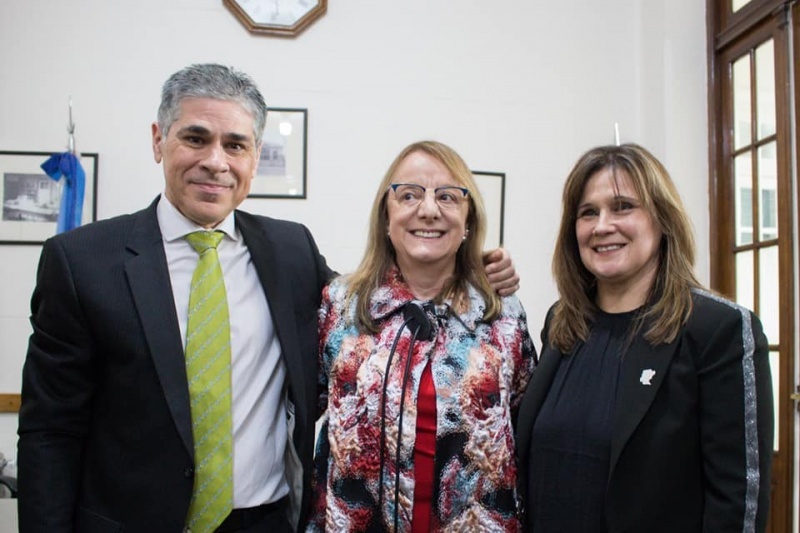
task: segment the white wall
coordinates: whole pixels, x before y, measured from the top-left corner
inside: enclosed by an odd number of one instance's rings
[[[149,128],[157,108],[161,83],[173,72],[192,62],[220,62],[242,68],[258,80],[270,106],[309,108],[308,200],[247,200],[246,210],[307,223],[332,266],[343,272],[354,269],[361,255],[369,206],[377,183],[394,155],[406,144],[426,137],[443,141],[458,149],[473,169],[507,172],[505,239],[523,279],[520,295],[528,310],[530,327],[537,338],[545,311],[556,296],[549,265],[560,209],[560,190],[566,174],[579,155],[592,146],[613,142],[613,123],[619,123],[622,141],[636,141],[648,147],[671,169],[694,220],[700,254],[698,269],[702,281],[708,278],[708,218],[705,3],[692,0],[586,0],[548,2],[453,0],[329,0],[328,12],[296,40],[250,36],[219,0],[142,0],[126,3],[104,0],[3,0],[0,4],[0,150],[61,151],[65,148],[68,96],[72,96],[79,150],[100,153],[98,212],[101,219],[142,208],[162,190],[163,178],[151,155]],[[4,246],[0,248],[0,392],[17,392],[30,327],[26,317],[40,247]],[[0,452],[15,456],[16,415],[0,415]]]

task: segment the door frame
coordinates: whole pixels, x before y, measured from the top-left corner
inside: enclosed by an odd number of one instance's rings
[[[752,0],[735,14],[730,10],[731,0],[707,0],[709,99],[709,206],[711,287],[729,297],[735,296],[736,276],[733,250],[735,243],[735,214],[732,160],[733,146],[733,109],[730,68],[732,61],[766,40],[773,39],[775,52],[776,116],[776,139],[778,174],[778,257],[781,292],[780,299],[780,343],[769,347],[780,352],[778,390],[775,417],[779,431],[774,436],[779,452],[774,454],[771,487],[772,497],[769,532],[774,533],[791,532],[800,502],[793,482],[797,472],[795,441],[796,404],[792,397],[796,390],[795,368],[798,354],[795,330],[798,300],[795,291],[797,276],[794,257],[798,246],[795,229],[800,221],[794,214],[795,201],[800,206],[800,189],[796,180],[796,154],[800,153],[800,144],[792,128],[791,110],[798,114],[800,95],[791,63],[790,46],[795,59],[800,57],[800,7],[789,0]],[[794,116],[795,124],[800,117]]]

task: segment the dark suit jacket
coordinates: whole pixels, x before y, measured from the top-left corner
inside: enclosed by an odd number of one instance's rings
[[[21,532],[100,531],[182,531],[193,486],[193,450],[189,397],[182,344],[161,235],[156,216],[156,201],[144,211],[95,223],[49,239],[43,247],[31,306],[33,331],[23,372],[22,401],[19,417],[19,523]],[[286,365],[288,393],[295,410],[292,443],[303,464],[303,511],[307,510],[316,412],[317,360],[317,314],[322,288],[332,275],[305,226],[237,211],[235,220],[248,247],[268,301]]]
[[[764,531],[769,510],[771,460],[773,452],[773,401],[767,344],[759,320],[752,313],[703,291],[693,292],[694,310],[674,342],[653,347],[638,335],[625,355],[620,371],[605,508],[608,532],[665,533],[712,533]],[[521,492],[526,494],[532,429],[563,355],[546,342],[549,318],[542,333],[543,353],[521,405],[517,428],[517,439]],[[526,531],[532,531],[528,518],[530,505],[524,500]],[[654,372],[647,385],[647,375]]]

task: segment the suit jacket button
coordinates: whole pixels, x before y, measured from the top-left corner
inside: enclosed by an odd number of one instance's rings
[[[186,469],[184,471],[184,476],[188,478],[193,476],[194,472],[194,468],[192,467],[186,467]]]

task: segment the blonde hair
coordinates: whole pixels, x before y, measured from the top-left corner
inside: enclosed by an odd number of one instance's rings
[[[694,274],[695,248],[691,223],[675,186],[666,169],[649,151],[635,144],[624,144],[620,146],[604,146],[595,148],[582,155],[569,174],[563,190],[561,222],[551,268],[561,297],[555,306],[548,333],[548,342],[568,354],[578,341],[586,341],[589,333],[589,324],[597,310],[593,298],[596,280],[581,261],[576,234],[576,225],[579,204],[587,181],[601,170],[610,169],[617,180],[620,172],[628,176],[641,202],[642,207],[651,217],[662,234],[656,275],[648,297],[645,311],[638,316],[634,325],[634,332],[640,330],[646,323],[645,339],[653,345],[672,342],[690,315],[692,308],[691,288],[701,287]]]
[[[454,276],[446,282],[441,293],[436,298],[437,303],[449,297],[458,308],[467,305],[468,284],[473,285],[487,303],[483,318],[488,321],[496,318],[501,310],[501,299],[491,288],[482,262],[482,252],[486,231],[486,215],[483,201],[471,172],[462,158],[450,146],[434,141],[421,141],[409,145],[398,154],[389,167],[377,190],[370,215],[368,239],[364,256],[358,268],[349,277],[346,300],[346,307],[356,298],[356,320],[361,329],[374,333],[379,330],[371,318],[369,306],[371,295],[384,280],[388,272],[396,263],[395,250],[385,230],[388,226],[387,193],[397,168],[405,158],[413,153],[421,152],[430,156],[444,165],[458,184],[469,190],[468,199],[469,210],[466,223],[468,236],[457,252]]]

